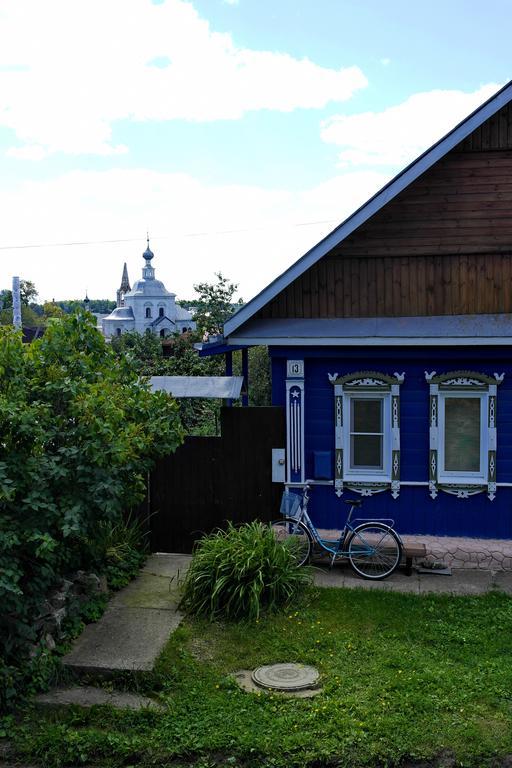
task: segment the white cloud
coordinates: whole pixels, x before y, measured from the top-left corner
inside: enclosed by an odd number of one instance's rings
[[[192,297],[194,283],[213,279],[214,272],[220,270],[240,286],[240,293],[246,299],[253,296],[330,231],[388,179],[382,174],[373,172],[347,173],[311,189],[299,191],[279,190],[272,191],[250,186],[207,186],[189,175],[160,173],[141,169],[69,173],[51,181],[26,182],[0,189],[0,207],[2,214],[3,245],[79,242],[135,238],[135,242],[114,243],[99,245],[0,250],[0,288],[8,287],[13,273],[34,281],[42,299],[82,297],[87,289],[91,297],[113,297],[120,281],[123,262],[127,260],[131,281],[140,276],[146,231],[149,227],[157,277],[181,297]]]
[[[368,84],[363,73],[355,66],[335,70],[320,66],[307,59],[296,59],[284,53],[238,48],[230,34],[214,32],[188,1],[172,0],[156,5],[149,0],[77,0],[73,3],[66,0],[3,0],[0,9],[0,124],[12,129],[23,146],[12,149],[10,155],[36,158],[59,151],[71,154],[87,153],[103,155],[126,151],[126,147],[112,144],[112,125],[118,120],[149,121],[180,119],[202,121],[239,118],[249,111],[267,109],[287,112],[299,108],[320,108],[331,102],[343,102]]]
[[[339,157],[341,167],[366,165],[377,166],[403,166],[414,159],[423,151],[428,148],[500,88],[497,84],[488,84],[471,93],[451,90],[437,90],[415,94],[402,103],[379,112],[367,112],[348,116],[337,115],[322,123],[321,136],[324,141],[342,147]]]

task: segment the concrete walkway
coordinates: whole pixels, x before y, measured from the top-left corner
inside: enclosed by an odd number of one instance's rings
[[[168,555],[152,555],[148,560],[139,577],[114,596],[101,619],[96,623],[88,625],[63,660],[64,666],[76,673],[103,676],[116,672],[151,671],[158,656],[169,637],[179,624],[182,618],[176,607],[179,599],[176,578],[187,569],[190,558],[185,555],[172,554]]]
[[[331,569],[327,566],[318,563],[314,571],[314,583],[318,586],[344,588],[359,588],[375,590],[384,590],[416,594],[435,593],[443,593],[459,595],[472,595],[481,594],[494,590],[499,590],[512,595],[512,572],[508,571],[474,570],[462,568],[458,569],[452,569],[452,575],[442,575],[433,571],[429,573],[418,573],[414,570],[412,576],[407,576],[403,570],[398,570],[390,577],[381,581],[371,581],[360,578],[353,572],[348,564],[337,564]]]
[[[190,556],[178,554],[154,554],[148,560],[139,577],[112,599],[104,615],[97,623],[88,625],[63,660],[64,666],[77,673],[105,676],[115,672],[151,671],[158,656],[169,637],[179,624],[182,617],[177,609],[179,597],[176,581],[177,577],[184,574],[190,561]],[[414,573],[410,577],[400,570],[387,579],[376,582],[358,578],[345,563],[336,565],[332,570],[318,562],[314,570],[314,582],[317,586],[397,591],[416,594],[433,593],[446,593],[462,595],[475,595],[498,589],[512,595],[512,572],[487,570],[453,569],[450,576],[434,573]]]

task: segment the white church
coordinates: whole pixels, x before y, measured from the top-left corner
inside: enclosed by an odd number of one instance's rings
[[[126,262],[124,266],[121,285],[117,292],[117,306],[111,313],[102,319],[103,334],[108,338],[130,331],[141,333],[150,332],[164,338],[177,332],[181,333],[197,328],[190,312],[175,302],[175,294],[168,291],[162,282],[155,279],[155,271],[151,264],[154,255],[149,246],[149,237],[146,251],[142,254],[145,262],[142,272],[142,279],[137,280],[130,289]]]

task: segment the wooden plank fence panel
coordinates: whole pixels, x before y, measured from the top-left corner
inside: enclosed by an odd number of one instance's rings
[[[272,483],[271,449],[285,447],[285,423],[284,410],[276,407],[259,408],[223,408],[221,412],[221,437],[188,437],[175,453],[161,459],[150,476],[148,509],[151,515],[151,551],[190,552],[195,541],[203,534],[226,525],[228,520],[238,524],[256,519],[270,520],[278,515],[282,485]]]

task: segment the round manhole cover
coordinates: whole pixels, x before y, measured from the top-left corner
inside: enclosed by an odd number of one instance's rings
[[[252,676],[252,680],[258,685],[262,687],[285,691],[295,691],[313,687],[317,684],[319,677],[319,673],[314,667],[310,666],[292,663],[281,663],[277,664],[262,666],[253,671]]]

